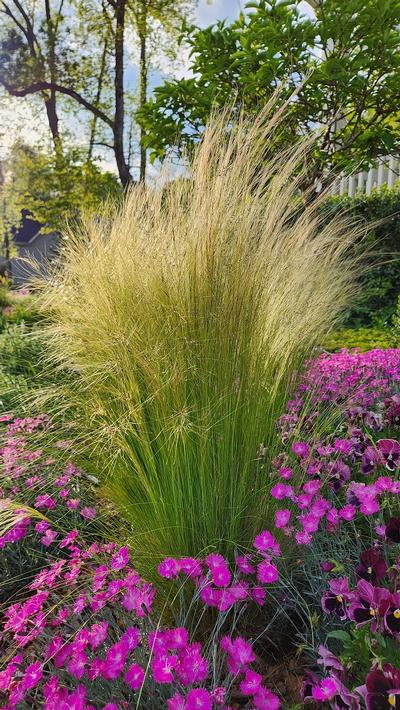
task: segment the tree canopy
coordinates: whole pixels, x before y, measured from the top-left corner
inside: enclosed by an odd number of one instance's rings
[[[187,78],[166,81],[154,90],[154,95],[140,112],[140,121],[146,133],[146,144],[150,151],[152,160],[164,158],[174,148],[181,154],[192,149],[202,133],[210,112],[231,102],[238,109],[254,113],[279,89],[281,103],[291,97],[284,127],[279,139],[281,145],[287,145],[297,138],[320,130],[309,167],[309,182],[320,179],[327,165],[348,171],[365,167],[377,156],[398,153],[400,146],[398,99],[398,79],[400,67],[400,1],[393,0],[320,0],[314,19],[301,13],[298,0],[253,0],[246,3],[246,11],[233,23],[220,22],[204,29],[191,25],[184,26],[180,39],[189,43],[192,75]]]

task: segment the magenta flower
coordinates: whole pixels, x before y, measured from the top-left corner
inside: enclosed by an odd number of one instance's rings
[[[114,680],[120,675],[125,665],[128,653],[128,648],[125,642],[120,641],[112,645],[109,650],[108,650],[104,660],[102,675],[107,680]]]
[[[378,625],[388,608],[390,603],[391,595],[388,589],[384,588],[375,587],[362,578],[357,585],[357,590],[351,596],[351,603],[348,609],[348,615],[351,620],[355,621],[358,627],[360,627],[367,623],[371,623],[371,627],[372,631],[376,631]]]
[[[262,682],[262,676],[255,672],[250,669],[246,669],[245,676],[240,685],[240,690],[242,694],[247,695],[253,695],[260,689]]]
[[[291,468],[287,467],[281,467],[279,470],[279,475],[285,480],[289,480],[291,479],[293,475],[293,471]]]
[[[279,573],[275,565],[274,565],[266,560],[257,565],[257,580],[264,584],[268,584],[276,582],[279,578]]]
[[[139,689],[142,685],[144,680],[145,675],[144,671],[142,667],[136,663],[134,663],[129,667],[124,676],[124,680],[131,689],[135,691]]]
[[[208,674],[208,662],[201,656],[200,649],[198,644],[191,644],[179,652],[179,664],[176,669],[177,677],[183,685],[190,685],[203,682],[206,678]]]
[[[352,505],[348,504],[339,510],[339,517],[349,522],[353,520],[356,514],[356,509],[354,505]]]
[[[208,691],[204,689],[200,688],[190,690],[188,694],[186,699],[185,710],[212,710],[212,699]]]
[[[293,443],[292,448],[293,453],[300,458],[306,458],[308,457],[310,453],[310,449],[309,445],[305,442],[304,441],[301,441]]]
[[[222,555],[216,553],[212,553],[205,558],[205,562],[209,568],[211,572],[213,583],[218,587],[225,587],[229,585],[231,580],[231,574],[228,567],[227,563],[225,559]]]
[[[124,568],[128,564],[129,560],[129,555],[127,547],[121,547],[119,551],[112,557],[111,562],[111,569],[114,571],[118,571]]]
[[[202,575],[202,567],[200,562],[194,558],[189,557],[185,557],[180,560],[179,561],[180,570],[186,574],[190,577],[194,579]]]
[[[280,701],[278,697],[266,688],[261,687],[253,697],[254,707],[258,710],[278,710],[280,707]]]
[[[42,666],[40,662],[34,662],[26,668],[22,678],[22,684],[24,691],[34,688],[41,679],[43,674]]]
[[[167,579],[171,579],[175,578],[180,574],[181,568],[179,562],[173,558],[166,558],[158,565],[158,572],[163,578]]]
[[[312,697],[318,701],[325,702],[331,699],[336,695],[337,691],[337,684],[336,679],[331,677],[323,679],[318,685],[313,687],[312,692]]]
[[[80,514],[83,518],[90,520],[95,518],[97,514],[97,512],[95,508],[91,507],[85,507],[81,509]]]
[[[279,544],[274,537],[267,529],[256,536],[253,542],[253,546],[260,552],[266,552],[271,554],[275,556],[280,556],[281,552]]]
[[[270,491],[271,496],[277,500],[281,500],[285,498],[292,498],[294,493],[292,486],[279,482],[272,487]]]
[[[238,568],[243,574],[254,574],[256,570],[254,566],[251,564],[252,560],[252,556],[247,554],[242,556],[236,556],[235,560]]]
[[[275,525],[278,529],[281,528],[285,527],[289,524],[291,515],[291,511],[288,509],[280,509],[275,512]]]
[[[183,627],[177,627],[168,631],[167,636],[168,647],[175,650],[180,649],[186,648],[189,639],[189,635],[187,630]]]
[[[168,683],[172,683],[174,680],[173,670],[177,667],[179,661],[177,655],[157,655],[152,659],[151,666],[154,679],[157,683],[163,684]]]

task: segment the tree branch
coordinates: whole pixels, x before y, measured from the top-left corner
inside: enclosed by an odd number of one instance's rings
[[[39,81],[19,89],[9,84],[2,78],[2,84],[12,96],[22,97],[46,90],[54,91],[68,96],[72,98],[89,111],[113,129],[114,127],[114,123],[112,119],[107,116],[104,112],[89,102],[76,91],[68,87],[63,86],[53,82]]]

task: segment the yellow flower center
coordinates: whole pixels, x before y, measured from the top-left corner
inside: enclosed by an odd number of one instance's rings
[[[337,597],[336,598],[339,603],[342,603],[343,601],[343,596],[341,595],[337,595]]]
[[[396,696],[393,694],[389,694],[388,699],[389,704],[394,707],[396,703]]]
[[[396,619],[399,619],[400,617],[400,609],[396,609],[393,614]]]
[[[367,570],[368,574],[372,574],[372,567],[368,567]]]
[[[375,616],[375,611],[371,606],[369,612],[371,616]]]

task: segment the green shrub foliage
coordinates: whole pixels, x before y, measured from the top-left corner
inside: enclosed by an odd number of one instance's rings
[[[396,309],[397,300],[400,294],[400,190],[381,189],[368,196],[363,194],[354,198],[342,197],[329,200],[329,210],[339,211],[344,209],[356,219],[365,220],[366,225],[374,224],[366,237],[355,246],[356,251],[368,251],[366,267],[360,279],[359,296],[350,309],[346,311],[343,326],[353,328],[390,326]]]

